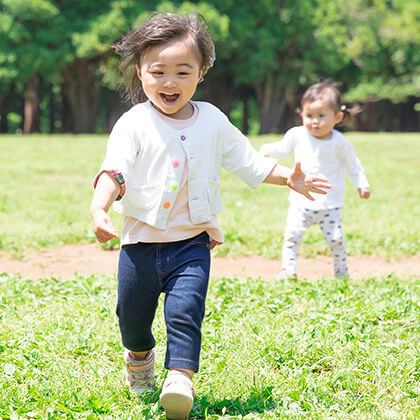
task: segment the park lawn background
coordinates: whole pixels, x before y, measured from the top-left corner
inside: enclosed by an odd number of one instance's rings
[[[260,278],[211,278],[203,330],[201,368],[195,379],[196,397],[191,419],[413,419],[420,418],[419,277],[391,275],[348,280],[325,278],[315,281],[264,281]],[[79,276],[66,280],[52,277],[38,281],[4,273],[0,277],[0,419],[164,419],[158,398],[166,374],[163,364],[165,349],[165,331],[161,301],[154,326],[157,341],[156,390],[143,400],[131,395],[124,384],[122,351],[115,313],[116,276]],[[2,136],[0,140],[0,154],[5,157],[0,205],[1,249],[21,258],[27,248],[93,241],[88,211],[92,191],[90,181],[103,159],[106,141],[105,136]],[[420,143],[418,135],[349,133],[372,185],[372,200],[361,201],[350,184],[347,189],[344,227],[349,253],[385,255],[392,259],[418,252],[418,160]],[[224,171],[222,185],[225,212],[219,218],[227,243],[216,252],[220,255],[259,254],[269,257],[279,256],[287,203],[287,188],[264,185],[253,191]],[[314,228],[305,235],[302,254],[308,256],[326,252],[321,236]],[[264,142],[278,140],[278,135],[250,139],[257,148]],[[121,224],[120,216],[112,213],[117,225]]]
[[[6,136],[0,137],[0,155],[2,159],[0,214],[0,250],[5,250],[15,256],[22,257],[26,248],[54,247],[62,244],[95,241],[89,215],[89,208],[92,192],[91,181],[99,168],[105,155],[107,137],[103,135],[56,135]],[[370,181],[372,195],[370,200],[361,200],[351,182],[347,179],[343,224],[348,252],[353,255],[369,254],[382,255],[392,258],[414,255],[419,249],[419,236],[420,204],[418,183],[419,171],[420,139],[419,134],[379,133],[348,133]],[[225,234],[225,244],[215,250],[214,255],[234,257],[238,255],[257,254],[270,258],[279,258],[288,204],[288,188],[262,184],[254,191],[228,172],[222,171],[221,185],[224,210],[217,218]],[[313,227],[304,234],[301,252],[306,258],[329,252],[318,227]],[[281,136],[260,136],[250,138],[256,150],[264,143],[281,140]],[[111,210],[112,217],[117,228],[121,227],[122,217]],[[290,157],[283,163],[290,167],[293,161]]]

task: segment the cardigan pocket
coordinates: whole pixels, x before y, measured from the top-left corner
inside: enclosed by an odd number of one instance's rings
[[[158,185],[149,186],[135,187],[127,188],[126,194],[129,201],[136,207],[140,209],[147,210],[151,209],[155,206],[161,194],[161,187]]]
[[[219,180],[208,180],[207,189],[208,196],[208,200],[212,215],[213,214],[214,214],[222,212],[222,203],[220,191],[220,184]]]

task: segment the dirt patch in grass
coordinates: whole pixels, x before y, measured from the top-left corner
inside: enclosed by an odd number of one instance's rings
[[[25,254],[25,258],[21,260],[11,258],[5,253],[0,253],[0,273],[20,273],[22,277],[34,279],[55,277],[65,279],[73,278],[76,272],[84,277],[93,274],[100,274],[113,275],[117,270],[119,252],[104,250],[96,243],[90,244],[66,245],[59,248],[48,248],[37,251],[29,251]],[[259,276],[263,279],[268,280],[273,279],[280,271],[281,261],[267,259],[260,256],[250,256],[231,259],[212,257],[211,276],[218,277],[232,277],[237,276],[243,278]],[[398,275],[412,275],[420,277],[420,254],[395,261],[390,261],[380,256],[349,256],[348,261],[351,278],[359,278],[380,275],[386,276],[394,273]],[[324,277],[331,277],[333,273],[332,260],[330,256],[319,256],[313,259],[306,259],[301,256],[298,260],[298,277],[314,280]]]

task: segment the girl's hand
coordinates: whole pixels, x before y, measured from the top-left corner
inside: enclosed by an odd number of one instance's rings
[[[369,199],[370,195],[370,191],[369,188],[358,188],[359,197],[363,199]]]
[[[316,200],[308,193],[328,194],[326,193],[328,192],[320,188],[330,189],[331,185],[328,184],[326,179],[311,176],[306,174],[301,170],[301,166],[300,162],[295,162],[292,172],[287,179],[287,185],[292,189],[299,193],[303,194],[307,198],[312,201]]]
[[[91,215],[93,226],[94,232],[97,238],[100,243],[105,243],[109,240],[113,238],[118,238],[117,232],[112,223],[111,219],[107,213],[102,209],[96,209],[91,211]]]

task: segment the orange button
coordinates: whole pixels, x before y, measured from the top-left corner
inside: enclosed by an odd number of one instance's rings
[[[164,208],[167,209],[170,207],[170,202],[165,202],[163,205]]]

